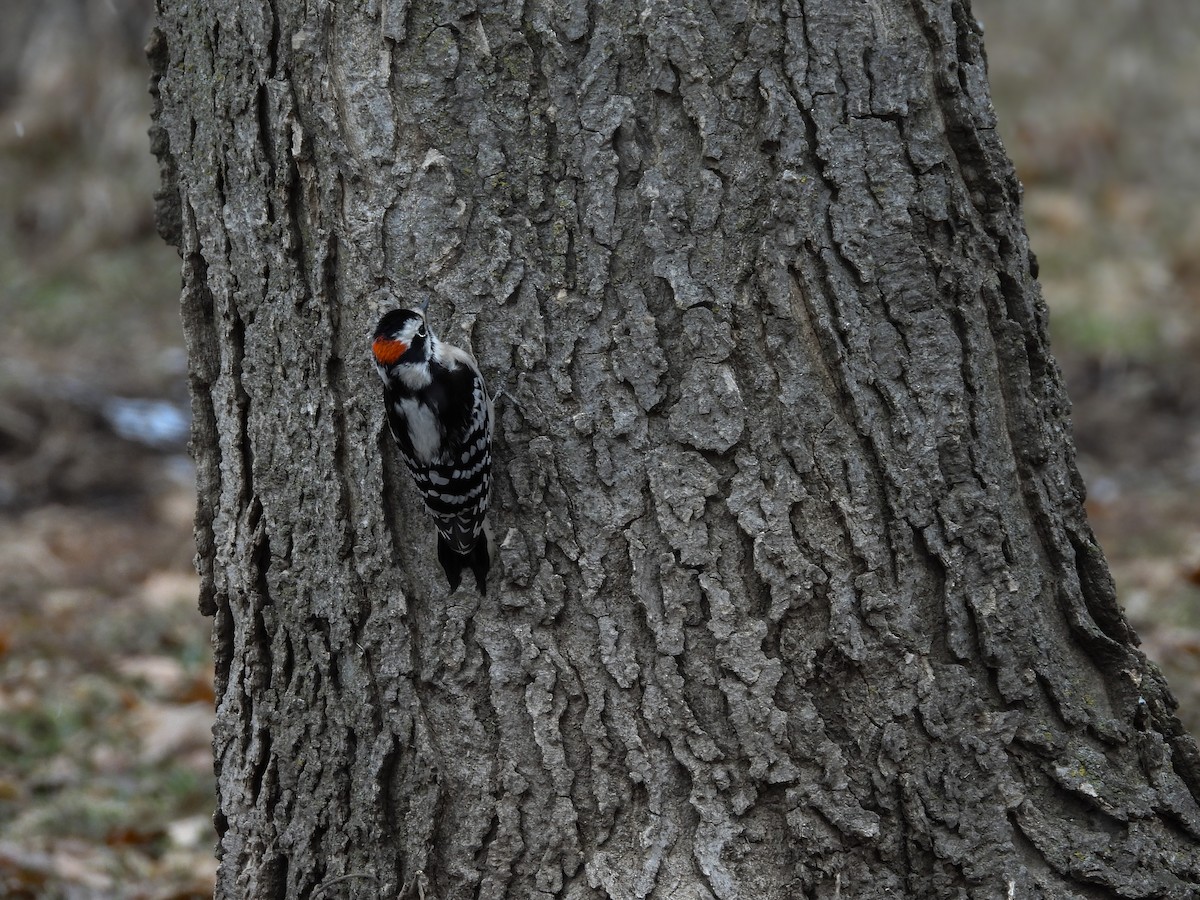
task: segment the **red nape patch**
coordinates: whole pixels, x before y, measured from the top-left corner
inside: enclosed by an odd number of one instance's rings
[[[372,347],[375,358],[381,364],[385,366],[395,364],[408,348],[408,345],[400,341],[384,337],[374,339]]]

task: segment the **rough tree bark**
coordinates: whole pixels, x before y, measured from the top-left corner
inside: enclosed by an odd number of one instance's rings
[[[1200,760],[1160,677],[1137,649],[1083,512],[1061,376],[1047,348],[1046,316],[1020,215],[1020,189],[995,132],[980,31],[965,0],[514,1],[159,0],[159,27],[150,45],[158,104],[153,140],[164,170],[159,222],[183,255],[183,313],[191,361],[202,612],[215,618],[220,896],[493,898],[1188,897],[1200,889]],[[382,308],[426,297],[444,335],[473,346],[487,375],[511,395],[500,403],[494,519],[503,557],[492,596],[445,592],[430,530],[389,442],[365,342]]]

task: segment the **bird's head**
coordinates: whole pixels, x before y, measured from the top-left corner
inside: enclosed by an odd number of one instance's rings
[[[386,313],[379,322],[372,339],[372,350],[375,360],[382,372],[400,364],[426,362],[429,354],[430,337],[423,309],[396,309]]]

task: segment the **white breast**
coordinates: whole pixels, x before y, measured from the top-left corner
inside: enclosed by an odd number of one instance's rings
[[[415,399],[408,398],[398,401],[396,405],[397,411],[406,422],[415,457],[420,463],[427,464],[433,462],[443,441],[443,436],[441,426],[431,407]]]

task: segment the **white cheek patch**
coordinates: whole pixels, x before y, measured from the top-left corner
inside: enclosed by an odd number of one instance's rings
[[[408,435],[413,447],[414,455],[419,462],[427,465],[432,463],[444,436],[441,426],[431,407],[415,399],[407,398],[396,402],[396,411],[407,424]]]

